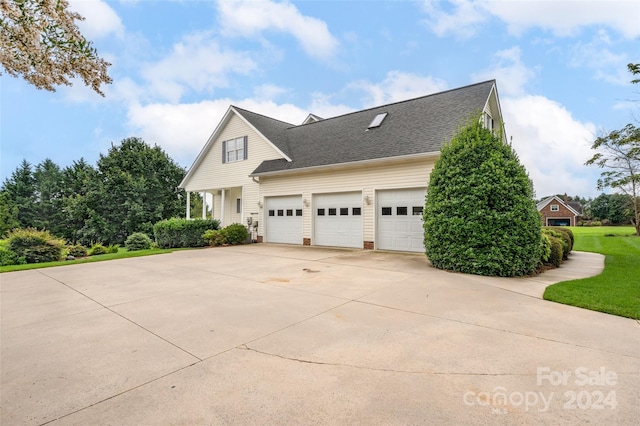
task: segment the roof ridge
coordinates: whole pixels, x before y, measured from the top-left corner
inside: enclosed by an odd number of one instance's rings
[[[285,124],[289,126],[296,126],[291,123],[275,118],[259,113],[242,108],[232,104],[230,106],[236,110],[239,110],[243,112],[247,112],[265,118]]]
[[[355,114],[373,110],[386,107],[393,106],[426,98],[434,96],[442,95],[447,93],[462,90],[492,82],[494,85],[497,80],[493,79],[482,81],[483,82],[474,83],[464,86],[450,89],[417,97],[389,103],[354,111],[340,115],[335,116],[331,117],[325,118],[320,121],[309,123],[304,124],[305,126],[340,118]],[[299,127],[303,125],[292,125],[290,128]]]

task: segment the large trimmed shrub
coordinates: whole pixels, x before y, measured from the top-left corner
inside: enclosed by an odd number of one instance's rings
[[[452,141],[444,146],[431,174],[424,212],[424,238],[426,253],[434,266],[441,269],[481,275],[498,276],[520,276],[534,273],[541,257],[541,224],[534,200],[532,183],[513,148],[502,141],[501,137],[484,128],[476,116],[468,125],[457,132]]]
[[[161,248],[196,247],[202,247],[208,244],[203,237],[204,232],[211,229],[215,230],[219,229],[219,221],[214,219],[191,219],[171,218],[173,219],[163,220],[154,225],[154,233],[157,245]]]
[[[129,251],[133,251],[150,249],[152,245],[152,241],[146,233],[137,232],[128,236],[125,242],[125,248]]]
[[[220,233],[224,238],[226,244],[236,245],[244,243],[248,239],[249,235],[247,229],[244,225],[238,223],[234,223],[229,225],[221,230],[220,229]]]
[[[64,241],[54,237],[47,230],[40,230],[33,228],[27,228],[25,229],[16,229],[9,232],[7,237],[8,243],[8,248],[16,255],[18,259],[24,258],[27,263],[37,263],[59,261],[62,257],[64,245]]]

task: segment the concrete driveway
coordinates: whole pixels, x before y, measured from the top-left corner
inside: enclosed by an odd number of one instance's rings
[[[268,245],[256,245],[183,251],[165,255],[1,274],[1,421],[2,425],[43,424],[169,424],[174,425],[249,424],[635,424],[640,416],[640,322],[541,300],[545,285],[568,277],[595,275],[602,269],[602,256],[577,252],[561,269],[528,279],[499,279],[448,273],[431,268],[423,255]]]

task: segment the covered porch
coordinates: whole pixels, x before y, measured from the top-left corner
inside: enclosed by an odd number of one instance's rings
[[[201,215],[203,219],[209,218],[219,220],[221,228],[227,226],[233,223],[239,223],[246,224],[243,199],[243,186],[223,188],[215,188],[195,190],[186,190],[186,219],[192,218],[191,205],[191,193],[199,193],[203,200]],[[211,206],[210,217],[207,207]]]

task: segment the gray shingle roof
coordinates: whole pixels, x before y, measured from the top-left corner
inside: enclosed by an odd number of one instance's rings
[[[305,168],[433,152],[437,152],[473,114],[483,110],[496,80],[484,82],[410,100],[377,107],[303,125],[295,126],[254,113],[236,108],[247,120],[291,159],[291,163],[283,159],[263,161],[253,173],[254,175]],[[383,112],[389,113],[379,128],[367,129],[374,117]]]

